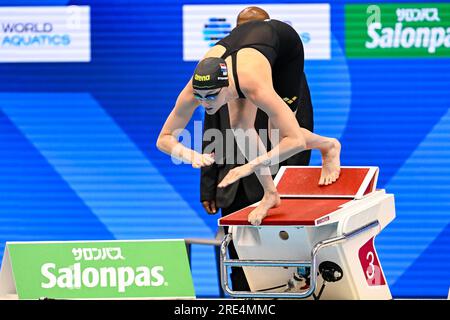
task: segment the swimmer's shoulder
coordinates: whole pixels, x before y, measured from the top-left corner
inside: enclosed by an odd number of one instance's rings
[[[225,52],[226,52],[226,48],[224,46],[217,44],[209,49],[203,57],[203,59],[210,57],[222,57]]]

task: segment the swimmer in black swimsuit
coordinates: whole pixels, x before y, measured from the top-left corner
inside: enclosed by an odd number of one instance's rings
[[[250,21],[245,24],[239,26],[231,32],[231,34],[220,41],[216,44],[227,48],[221,58],[225,59],[230,56],[235,67],[237,52],[244,48],[254,48],[266,58],[270,64],[272,72],[272,81],[273,87],[279,96],[293,101],[289,106],[292,111],[296,111],[298,106],[299,101],[298,96],[301,83],[304,66],[304,56],[303,45],[298,34],[292,27],[285,23],[275,20],[270,20],[266,21]],[[245,98],[239,87],[239,82],[235,80],[236,87],[240,98]],[[233,75],[236,79],[236,71],[234,67]]]
[[[338,180],[340,169],[340,144],[336,139],[319,136],[299,126],[293,112],[297,111],[298,101],[295,97],[299,88],[303,71],[304,56],[302,42],[295,30],[287,24],[276,20],[248,22],[236,28],[227,36],[210,49],[197,66],[193,76],[179,95],[174,108],[165,123],[158,138],[157,145],[160,150],[189,162],[196,168],[210,165],[215,162],[211,154],[199,154],[195,151],[185,147],[177,141],[176,132],[186,126],[199,102],[205,107],[207,113],[213,114],[222,106],[229,102],[230,126],[234,129],[242,129],[252,132],[251,139],[254,144],[262,144],[254,128],[257,107],[261,109],[268,115],[271,127],[279,130],[280,142],[269,152],[263,152],[246,164],[235,168],[219,183],[218,187],[225,187],[243,177],[255,172],[264,189],[264,196],[260,203],[249,215],[248,220],[254,225],[259,225],[270,208],[278,206],[280,199],[270,174],[269,166],[280,162],[301,151],[312,149],[319,149],[322,155],[322,172],[318,183],[325,186]],[[293,102],[288,106],[281,97],[287,97]],[[253,103],[246,104],[246,99]]]

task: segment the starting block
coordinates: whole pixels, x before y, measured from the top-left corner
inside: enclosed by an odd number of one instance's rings
[[[318,186],[321,167],[286,166],[280,169],[274,181],[281,196],[281,206],[270,210],[260,226],[253,226],[247,220],[248,215],[258,204],[252,205],[220,219],[219,226],[229,226],[229,232],[222,241],[220,253],[221,283],[223,288],[230,296],[240,298],[307,298],[312,296],[317,299],[392,299],[374,244],[375,237],[395,218],[395,209],[394,196],[376,188],[379,171],[378,167],[342,167],[339,179],[333,184],[326,186]],[[228,267],[243,267],[251,291],[232,291],[228,284]],[[239,259],[227,259],[227,246],[233,240]],[[291,284],[300,275],[307,282],[302,288],[293,288]]]

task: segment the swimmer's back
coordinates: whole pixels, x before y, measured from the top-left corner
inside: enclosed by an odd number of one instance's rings
[[[226,37],[219,41],[216,45],[226,48],[221,58],[225,58],[243,48],[254,48],[263,54],[267,59],[273,68],[276,63],[290,60],[298,54],[300,49],[303,55],[303,47],[299,36],[296,31],[292,27],[285,23],[277,20],[267,20],[263,21],[251,21],[237,27]]]

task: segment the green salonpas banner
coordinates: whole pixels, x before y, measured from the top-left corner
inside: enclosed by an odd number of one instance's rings
[[[0,276],[0,295],[12,294],[16,291],[19,299],[61,298],[195,298],[194,289],[184,240],[149,240],[147,241],[63,242],[49,242],[7,243]]]
[[[400,4],[361,4],[345,6],[346,56],[352,57],[450,57],[450,3],[402,3]]]

